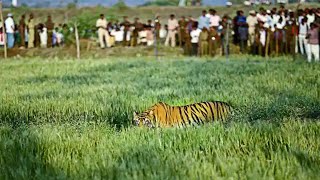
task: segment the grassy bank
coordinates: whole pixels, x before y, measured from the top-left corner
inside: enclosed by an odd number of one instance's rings
[[[111,178],[124,179],[133,177],[137,179],[156,179],[177,178],[204,179],[221,177],[226,178],[268,178],[286,179],[290,178],[313,179],[319,177],[320,123],[319,64],[308,64],[302,60],[274,59],[265,60],[258,57],[233,57],[227,62],[223,59],[219,59],[169,58],[156,61],[151,58],[120,58],[75,60],[33,59],[0,61],[0,179],[19,179],[59,177],[76,179]],[[229,102],[237,111],[231,121],[225,124],[217,123],[198,128],[153,130],[134,128],[131,124],[133,111],[140,111],[160,101],[173,105],[181,105],[208,100],[217,100]]]

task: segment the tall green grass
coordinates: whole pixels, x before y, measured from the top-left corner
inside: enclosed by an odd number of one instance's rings
[[[320,176],[320,154],[320,104],[320,71],[319,64],[307,64],[301,60],[267,59],[253,57],[231,57],[232,61],[189,58],[154,60],[150,58],[132,58],[90,59],[78,61],[70,60],[66,61],[34,59],[0,61],[0,179],[46,179],[50,178],[67,179],[191,179],[233,178],[242,179],[314,179]],[[204,126],[184,129],[161,129],[151,130],[132,127],[131,123],[133,111],[141,111],[160,101],[173,105],[179,105],[212,100],[226,101],[233,105],[236,111],[230,122],[209,124]]]

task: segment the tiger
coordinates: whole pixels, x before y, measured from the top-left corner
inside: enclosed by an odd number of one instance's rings
[[[206,102],[196,103],[188,105],[182,106],[171,106],[165,103],[161,102],[154,105],[142,113],[134,112],[133,122],[136,126],[153,128],[158,127],[162,128],[165,127],[184,127],[196,125],[200,125],[211,121],[215,121],[220,120],[224,121],[233,113],[233,109],[228,103],[224,102],[216,101],[211,102]]]

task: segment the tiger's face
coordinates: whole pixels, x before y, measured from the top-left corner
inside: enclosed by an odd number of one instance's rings
[[[152,121],[149,115],[152,114],[152,110],[150,113],[142,113],[140,114],[136,112],[134,112],[133,121],[134,125],[141,127],[147,127],[152,128],[154,127],[152,123]]]

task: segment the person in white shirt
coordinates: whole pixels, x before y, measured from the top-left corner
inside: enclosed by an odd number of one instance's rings
[[[5,21],[5,28],[7,35],[7,40],[8,48],[13,48],[14,46],[15,38],[14,40],[15,24],[13,18],[13,16],[10,12],[7,16],[7,19]]]
[[[124,35],[124,31],[119,29],[119,28],[115,29],[114,28],[111,32],[111,35],[115,37],[115,40],[116,44],[121,44],[122,40],[123,42]]]
[[[256,12],[253,10],[252,9],[249,13],[249,16],[247,17],[248,31],[249,36],[248,40],[248,44],[249,46],[253,46],[255,38],[255,30],[256,26],[258,23],[257,17],[256,16]]]
[[[193,30],[190,33],[191,38],[192,50],[192,54],[193,56],[197,56],[198,55],[199,39],[201,31],[199,28],[198,30],[196,26],[193,26]]]
[[[40,44],[41,48],[47,48],[47,40],[48,38],[47,33],[47,29],[42,23],[41,25],[41,30],[39,34],[40,38]]]
[[[99,19],[98,19],[96,23],[96,27],[98,28],[98,33],[100,45],[100,46],[103,50],[106,46],[105,44],[106,42],[108,48],[109,47],[111,46],[109,32],[108,34],[107,27],[107,23],[108,25],[106,18],[105,20],[104,14],[101,14]]]
[[[167,34],[167,30],[166,25],[165,26],[161,26],[161,28],[159,32],[159,37],[162,39],[166,38]]]
[[[145,24],[143,30],[142,29],[139,33],[139,44],[146,45],[147,45],[147,29]]]
[[[212,9],[210,9],[209,12],[210,16],[209,14],[210,23],[210,27],[214,27],[217,31],[217,27],[219,26],[219,22],[221,21],[220,16],[216,15],[216,10]]]
[[[310,30],[310,26],[312,22],[313,23],[315,20],[315,15],[311,9],[307,15],[307,25]]]
[[[304,18],[299,25],[299,33],[298,38],[300,50],[300,52],[303,56],[305,54],[307,49],[306,49],[308,46],[308,42],[307,44],[308,40],[306,38],[308,29],[307,24],[307,20],[308,19]]]

